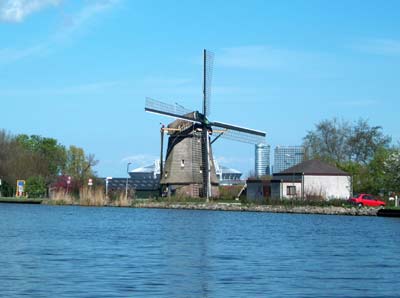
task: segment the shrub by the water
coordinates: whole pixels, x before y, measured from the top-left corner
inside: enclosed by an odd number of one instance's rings
[[[27,193],[27,197],[34,198],[46,197],[46,191],[47,193],[46,183],[44,178],[40,176],[34,176],[29,178],[26,180],[25,191],[26,195]]]

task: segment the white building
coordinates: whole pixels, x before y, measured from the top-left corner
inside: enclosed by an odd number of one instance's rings
[[[274,174],[271,183],[271,197],[280,198],[327,199],[348,199],[351,195],[351,176],[347,173],[333,166],[317,160],[308,160],[278,173]]]
[[[238,170],[221,165],[214,158],[214,163],[217,177],[218,177],[220,185],[233,185],[242,184],[243,182],[241,179],[242,173]]]

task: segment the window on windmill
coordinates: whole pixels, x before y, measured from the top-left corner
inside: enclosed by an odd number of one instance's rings
[[[185,162],[182,158],[181,163],[181,167],[183,168],[185,164]]]

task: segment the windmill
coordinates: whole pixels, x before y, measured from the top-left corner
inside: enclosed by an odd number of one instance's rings
[[[145,111],[170,117],[177,119],[166,127],[162,126],[161,133],[160,176],[160,185],[162,189],[195,197],[199,196],[208,198],[218,196],[218,180],[215,171],[211,145],[220,137],[253,144],[264,143],[265,136],[265,132],[209,120],[210,110],[211,84],[212,78],[213,60],[214,56],[212,52],[204,50],[203,79],[203,89],[202,112],[195,110],[189,110],[178,104],[169,104],[150,98],[146,98]],[[165,167],[163,165],[163,142],[164,132],[168,132],[169,136],[166,158]]]

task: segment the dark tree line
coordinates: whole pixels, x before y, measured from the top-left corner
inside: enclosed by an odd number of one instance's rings
[[[400,165],[400,148],[391,144],[391,137],[384,134],[381,126],[371,126],[367,120],[361,119],[356,122],[352,123],[334,118],[330,120],[324,120],[316,124],[314,130],[309,131],[303,139],[303,144],[305,148],[306,158],[311,159],[316,158],[332,164],[350,173],[353,178],[353,188],[354,192],[359,193],[364,192],[376,194],[394,192],[400,192],[400,179],[399,175]]]
[[[48,188],[59,180],[63,176],[71,176],[77,186],[82,185],[87,178],[95,175],[93,168],[97,163],[93,154],[86,155],[83,149],[75,146],[71,146],[67,148],[55,139],[34,135],[29,136],[24,134],[18,135],[13,135],[3,130],[0,130],[0,178],[2,181],[0,188],[3,196],[12,196],[15,192],[16,179],[26,180],[26,189],[30,196],[39,196],[44,195]]]

